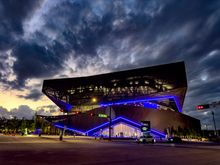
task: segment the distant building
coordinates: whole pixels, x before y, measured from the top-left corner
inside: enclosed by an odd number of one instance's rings
[[[93,136],[109,136],[109,127],[111,124],[111,134],[115,137],[134,137],[142,135],[140,128],[142,121],[150,121],[151,125],[151,134],[160,137],[165,137],[165,135],[172,135],[175,130],[192,130],[196,132],[200,131],[200,121],[187,115],[182,114],[182,109],[187,89],[187,82],[184,62],[179,62],[168,64],[123,71],[98,75],[83,77],[58,79],[44,80],[42,92],[57,105],[64,114],[61,116],[57,116],[43,117],[54,126],[58,128],[64,128],[66,125],[66,130],[81,134]]]

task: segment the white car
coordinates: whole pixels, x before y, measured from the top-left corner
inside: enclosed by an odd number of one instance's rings
[[[140,137],[136,140],[138,144],[139,143],[153,143],[157,141],[153,138],[155,137],[149,136],[142,136]]]

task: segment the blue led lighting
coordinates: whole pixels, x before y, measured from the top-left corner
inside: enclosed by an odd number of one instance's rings
[[[116,119],[121,119],[128,122],[129,123],[131,123],[139,127],[142,125],[138,123],[123,117],[119,117]],[[158,134],[164,137],[166,136],[166,135],[154,129],[151,129],[151,132]]]
[[[173,98],[175,102],[179,112],[182,112],[182,109],[178,100],[174,95]]]
[[[110,125],[109,124],[109,120],[108,122],[106,122],[98,126],[91,129],[88,129],[90,130],[84,132],[76,129],[66,127],[66,129],[72,131],[85,135],[85,134],[90,135],[91,132],[98,130],[103,127],[106,126]],[[127,124],[134,125],[139,128],[140,128],[141,124],[128,119],[120,116],[121,117],[118,117],[112,120],[112,126],[116,124],[113,124],[117,121],[121,121],[123,122],[124,120],[125,124],[127,121]],[[166,135],[154,129],[151,129],[151,132],[159,135],[165,137]],[[64,129],[64,126],[59,125],[58,126],[57,124],[53,126]]]
[[[140,124],[125,118],[121,117],[122,119],[129,122],[130,123],[137,125],[139,127],[142,125]],[[159,134],[161,136],[165,137],[165,134],[162,133],[154,129],[151,129],[151,132],[154,133]]]
[[[76,132],[81,134],[85,134],[85,132],[77,130],[77,129],[70,128],[66,127],[66,130],[68,130]],[[62,126],[56,124],[56,125],[53,126],[64,129],[64,126]]]
[[[124,121],[129,123],[127,124],[132,124],[139,128],[139,127],[142,125],[138,123],[128,119],[120,116],[121,117],[118,117],[112,120],[112,124],[117,121],[119,120]],[[89,134],[93,131],[98,129],[104,126],[109,125],[109,122],[107,122],[101,125],[91,129],[86,132],[88,134]],[[151,129],[152,133],[158,134],[159,135],[165,137],[166,135],[154,129]]]
[[[182,112],[182,110],[179,103],[177,98],[174,96],[162,96],[162,97],[146,98],[147,99],[133,100],[123,101],[115,102],[103,103],[99,105],[102,107],[103,107],[115,105],[128,104],[142,102],[156,101],[160,100],[169,99],[173,99],[177,107],[179,112]]]
[[[156,134],[159,134],[161,136],[166,137],[166,135],[154,129],[151,129],[151,133],[152,132]]]
[[[153,103],[145,102],[143,104],[145,108],[149,108],[156,109],[158,108],[158,105]]]
[[[73,105],[67,103],[57,99],[52,96],[47,95],[56,105],[62,109],[67,110],[65,111],[70,111],[72,109]]]
[[[92,131],[100,128],[104,126],[109,125],[109,122],[105,122],[107,123],[104,123],[98,126],[91,129],[85,132],[88,133]],[[116,121],[120,119],[120,117],[119,117],[117,118],[116,118],[112,120],[112,124]]]
[[[137,126],[138,127],[140,127],[140,124],[137,123],[123,117],[118,117],[112,120],[112,124],[115,124],[113,123],[119,120],[123,120],[133,124]],[[101,128],[104,126],[109,125],[109,122],[105,122],[107,123],[104,123],[87,131],[85,132],[89,134],[90,132]]]
[[[119,122],[118,122],[114,124],[112,124],[112,127],[117,126],[115,125],[121,124],[125,125],[134,129],[137,129],[137,126],[131,125],[130,123],[128,124],[127,122],[121,121]],[[109,128],[104,128],[104,130],[107,129]],[[140,129],[139,128],[139,130],[140,130]]]
[[[109,122],[105,122],[107,123],[104,123],[98,126],[91,129],[85,132],[88,134],[92,131],[103,127],[104,126],[109,125]]]
[[[140,127],[142,125],[138,123],[123,117],[118,117],[118,119],[121,119],[128,122],[129,123],[131,123],[137,126],[138,127]]]

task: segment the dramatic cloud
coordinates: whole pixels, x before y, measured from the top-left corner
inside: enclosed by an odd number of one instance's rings
[[[62,115],[63,113],[58,110],[60,109],[56,106],[54,105],[50,105],[48,106],[42,106],[37,108],[36,111],[37,109],[37,114],[40,115],[50,116],[53,115]]]
[[[59,71],[62,67],[60,65],[59,61],[62,61],[62,57],[53,57],[55,56],[52,52],[45,48],[40,46],[35,43],[34,44],[26,43],[22,43],[22,45],[21,46],[17,46],[13,51],[14,54],[16,54],[16,61],[13,66],[14,71],[17,76],[17,82],[19,86],[23,86],[25,85],[25,81],[29,78],[35,78],[55,75],[58,69]]]
[[[13,0],[8,0],[10,1],[1,1],[0,4],[0,18],[1,22],[0,27],[0,50],[6,50],[11,48],[11,46],[17,42],[23,33],[23,24],[22,26],[23,21],[33,13],[36,8],[38,8],[41,2],[40,0],[39,1],[35,0],[34,1],[30,0],[20,0],[18,4],[17,2]]]
[[[0,117],[4,117],[8,119],[10,119],[14,117],[17,117],[19,119],[25,118],[26,119],[33,119],[33,118],[35,114],[40,115],[50,116],[53,115],[61,115],[62,113],[58,110],[57,106],[50,105],[46,106],[37,107],[36,109],[31,109],[29,106],[25,105],[21,105],[17,108],[11,109],[10,111],[5,108],[0,106]]]
[[[15,108],[10,111],[10,113],[13,117],[15,116],[19,119],[25,118],[28,119],[32,119],[34,115],[35,112],[29,107],[26,105],[21,105],[17,108]]]
[[[34,89],[30,90],[30,92],[26,95],[17,95],[18,97],[27,99],[31,99],[35,101],[39,100],[43,94],[42,93],[42,92],[36,89]]]
[[[1,106],[0,107],[0,117],[9,118],[10,118],[10,114],[8,110]]]
[[[218,108],[216,109],[213,108],[211,109],[198,112],[194,111],[190,111],[187,113],[188,115],[196,117],[201,120],[201,123],[202,129],[214,129],[214,125],[212,112],[214,112],[214,116],[216,124],[216,127],[219,128],[220,122],[219,117],[220,119],[220,113],[218,113]]]
[[[16,95],[22,98],[35,100],[36,101],[41,98],[41,87],[42,79],[90,75],[94,74],[154,65],[179,61],[185,61],[188,81],[188,90],[184,107],[184,113],[191,115],[205,121],[206,115],[195,111],[195,105],[202,103],[209,103],[220,100],[220,90],[219,85],[220,77],[219,73],[220,67],[220,2],[203,0],[198,1],[182,0],[178,1],[170,0],[124,0],[120,1],[84,0],[56,0],[52,1],[48,0],[41,1],[23,0],[18,3],[11,1],[0,1],[0,84],[6,88],[22,90],[31,90],[26,94]],[[32,80],[38,81],[37,86]],[[220,111],[215,114],[219,115]]]

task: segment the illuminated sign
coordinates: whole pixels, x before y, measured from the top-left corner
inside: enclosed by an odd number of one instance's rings
[[[98,117],[103,118],[108,118],[108,115],[104,114],[98,114]]]
[[[142,121],[141,124],[141,132],[146,132],[151,131],[150,125],[150,121]]]

